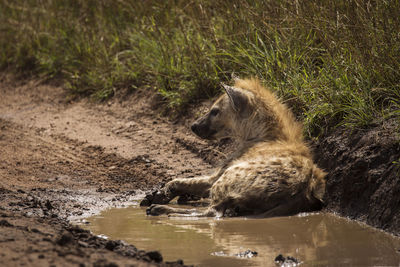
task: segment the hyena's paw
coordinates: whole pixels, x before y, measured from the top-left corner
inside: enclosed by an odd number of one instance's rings
[[[180,186],[181,183],[179,179],[175,179],[175,180],[169,182],[160,190],[156,190],[149,194],[141,201],[140,206],[149,206],[152,204],[166,204],[170,202],[174,197],[178,195],[179,190]]]
[[[158,205],[154,204],[152,205],[146,209],[146,214],[149,215],[156,216],[160,215],[167,214],[171,213],[171,208],[167,207],[169,206],[162,205]]]
[[[171,197],[166,194],[165,191],[159,190],[157,190],[145,196],[145,198],[140,202],[140,206],[149,206],[153,204],[167,204],[171,199]]]

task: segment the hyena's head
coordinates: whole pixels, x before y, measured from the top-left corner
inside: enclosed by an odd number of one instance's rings
[[[201,138],[212,140],[218,140],[229,137],[236,137],[238,130],[238,124],[246,119],[252,112],[250,100],[252,93],[246,90],[239,88],[223,85],[225,92],[223,95],[216,100],[208,112],[193,123],[191,127],[192,131]]]

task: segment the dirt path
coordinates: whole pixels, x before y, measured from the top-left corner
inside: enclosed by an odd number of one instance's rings
[[[106,264],[114,263],[120,265],[134,264],[145,265],[161,261],[158,253],[140,251],[132,246],[121,243],[117,243],[92,236],[87,232],[71,226],[67,222],[96,212],[110,206],[121,206],[126,205],[143,195],[144,191],[160,186],[174,177],[191,177],[209,170],[213,167],[209,164],[222,156],[217,149],[195,138],[182,123],[174,125],[157,115],[146,101],[151,96],[145,91],[129,96],[117,98],[105,104],[92,104],[85,100],[66,104],[63,90],[59,87],[39,84],[36,80],[19,84],[3,77],[0,87],[0,187],[0,261],[8,266],[28,265],[33,266],[84,264],[94,264],[98,266],[115,266]],[[170,263],[178,265],[182,262]]]

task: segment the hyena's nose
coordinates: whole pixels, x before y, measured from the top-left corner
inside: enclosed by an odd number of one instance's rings
[[[191,125],[191,129],[193,132],[197,134],[198,133],[198,129],[199,127],[197,123],[195,123]]]

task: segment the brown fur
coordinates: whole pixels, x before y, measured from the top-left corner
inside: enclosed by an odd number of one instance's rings
[[[175,214],[181,216],[250,215],[260,215],[265,217],[289,215],[304,211],[314,210],[320,208],[325,190],[324,172],[313,163],[310,151],[302,138],[302,126],[297,122],[289,109],[277,99],[273,93],[262,86],[257,79],[237,79],[234,86],[225,86],[226,93],[217,99],[208,113],[193,124],[191,129],[200,137],[208,139],[219,139],[227,137],[236,138],[239,144],[237,151],[233,153],[221,168],[212,175],[190,179],[176,179],[168,183],[163,190],[163,203],[166,203],[176,196],[184,195],[209,196],[211,200],[210,206],[205,213],[197,213],[191,209],[178,209],[163,205],[153,205],[146,210],[150,215],[169,214]]]

